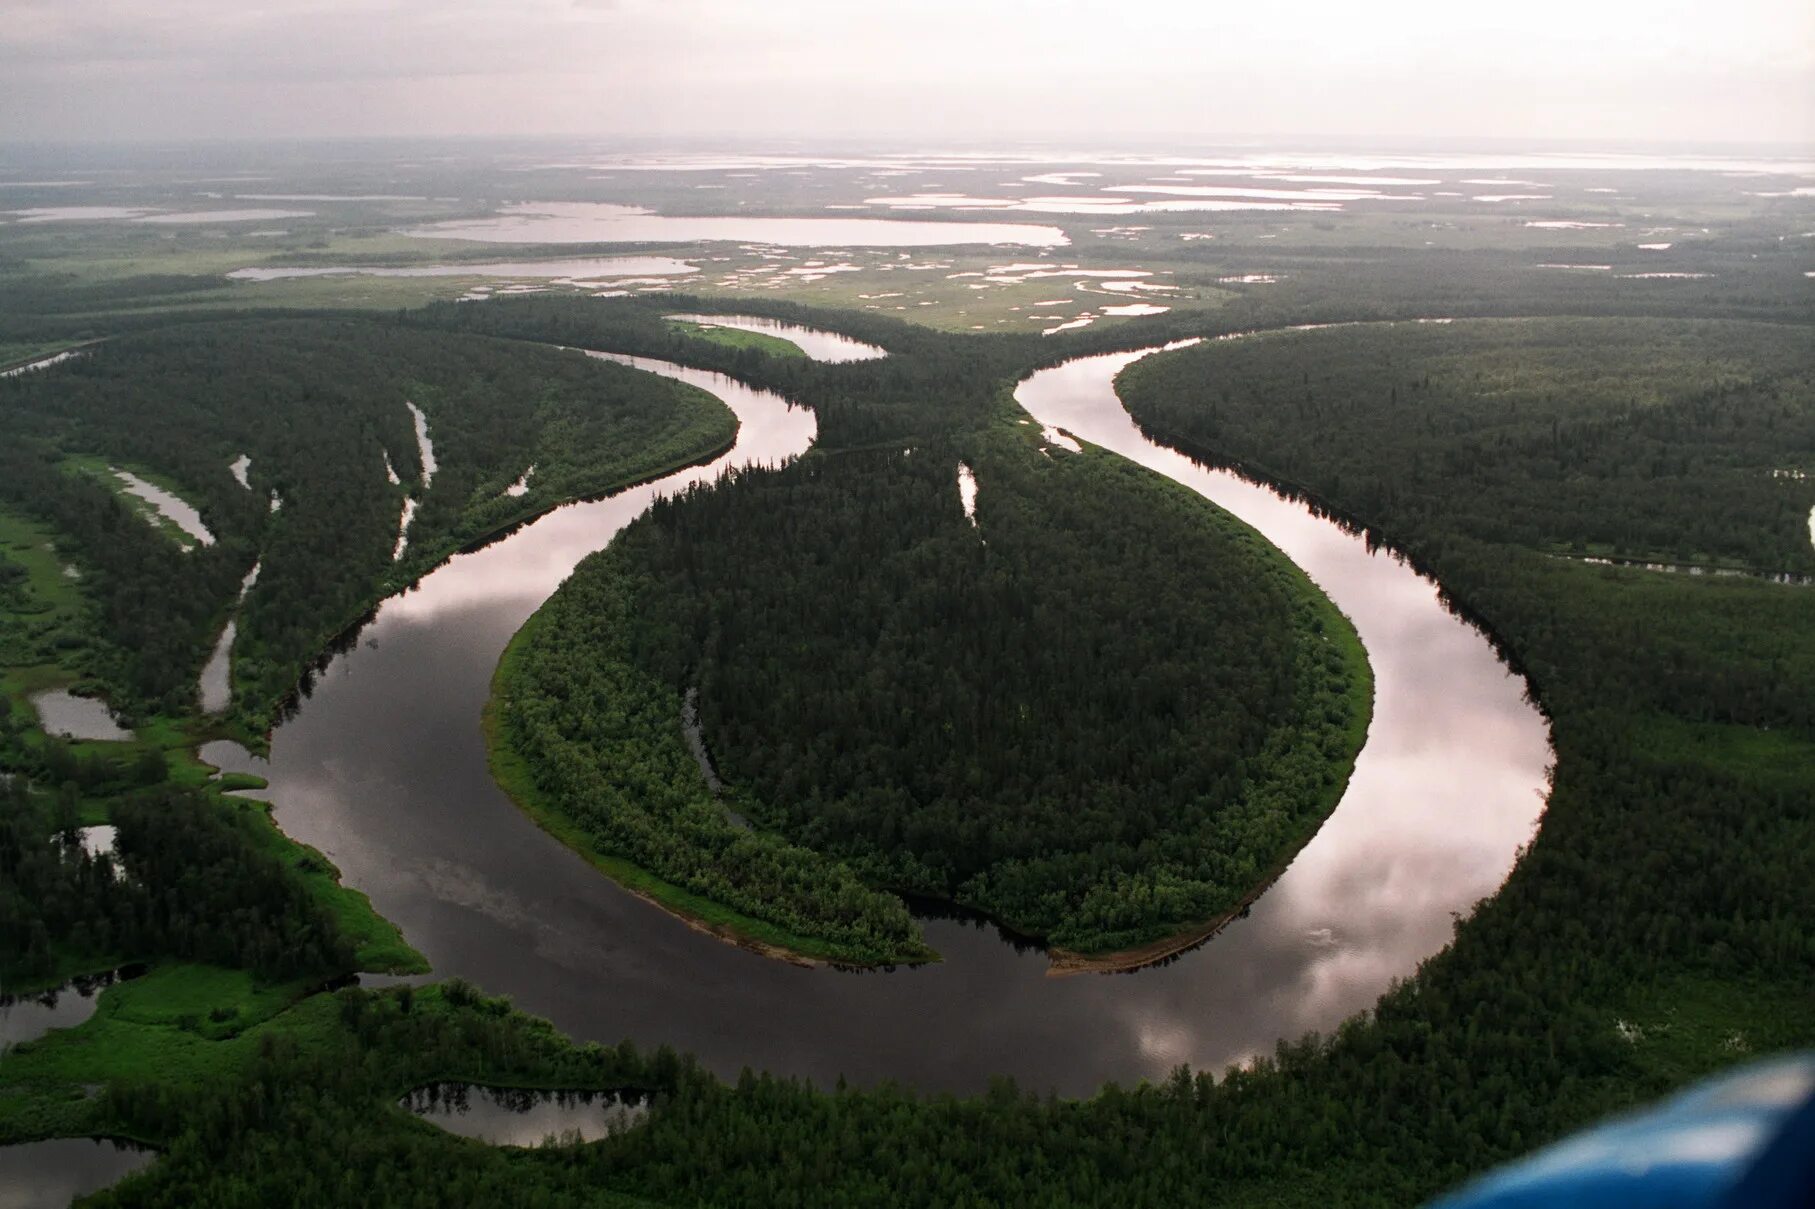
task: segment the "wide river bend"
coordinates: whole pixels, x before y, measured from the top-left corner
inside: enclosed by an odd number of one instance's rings
[[[615,358],[713,391],[740,415],[737,446],[720,460],[598,502],[562,507],[485,549],[458,557],[382,607],[352,649],[334,658],[297,715],[275,733],[269,765],[223,743],[204,750],[211,761],[265,775],[284,831],[323,850],[432,963],[437,977],[463,976],[582,1039],[673,1044],[728,1076],[747,1066],[819,1081],[897,1079],[923,1089],[977,1092],[997,1073],[1035,1088],[1085,1095],[1105,1081],[1163,1077],[1178,1062],[1215,1070],[1362,1011],[1450,939],[1453,916],[1497,890],[1542,813],[1550,751],[1545,723],[1484,637],[1444,609],[1433,583],[1303,507],[1227,473],[1206,470],[1140,436],[1113,392],[1113,375],[1143,352],[1086,358],[1031,375],[1016,397],[1036,419],[1122,453],[1197,490],[1259,528],[1305,569],[1355,621],[1377,674],[1376,716],[1349,789],[1337,811],[1248,915],[1179,960],[1133,974],[1048,978],[1045,955],[1008,944],[991,926],[928,918],[925,932],[945,960],[924,968],[862,973],[793,967],[707,937],[619,888],[520,814],[489,777],[478,722],[496,660],[510,637],[577,564],[659,497],[734,465],[773,464],[804,452],[814,433],[812,415],[722,376],[656,362]]]

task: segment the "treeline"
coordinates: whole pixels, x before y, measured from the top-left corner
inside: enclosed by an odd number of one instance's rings
[[[1808,518],[1815,496],[1815,389],[1815,363],[1805,329],[1759,324],[1602,320],[1525,319],[1434,324],[1367,325],[1229,341],[1132,365],[1124,379],[1142,422],[1163,439],[1176,434],[1287,483],[1327,483],[1352,510],[1397,533],[1419,533],[1435,528],[1491,542],[1585,555],[1735,564],[1761,571],[1815,572]]]
[[[545,607],[500,682],[512,742],[563,814],[583,816],[605,848],[662,872],[699,844],[784,847],[765,832],[840,860],[872,884],[955,900],[1066,948],[1101,951],[1146,942],[1228,911],[1313,830],[1334,804],[1365,729],[1370,694],[1365,662],[1346,622],[1276,550],[1203,501],[1106,455],[1044,457],[1014,428],[963,442],[981,485],[975,527],[960,510],[954,443],[810,457],[780,472],[751,472],[662,504],[579,570]],[[806,932],[836,927],[858,900],[845,880],[796,879],[786,897],[807,893],[807,908],[770,902],[777,878],[747,879],[715,857],[723,883],[689,881],[699,891]],[[706,744],[757,834],[739,831],[711,801],[680,740],[680,699],[697,686]],[[645,818],[620,803],[629,778],[642,785],[646,747],[663,751],[662,800]]]
[[[241,611],[234,666],[235,701],[248,721],[262,722],[335,633],[354,621],[383,591],[401,586],[463,544],[566,499],[601,492],[713,452],[732,439],[736,420],[714,399],[676,383],[578,356],[512,342],[464,338],[377,322],[299,320],[193,324],[111,340],[52,372],[0,381],[0,437],[5,437],[4,498],[55,526],[70,539],[74,561],[89,573],[81,586],[100,600],[103,654],[92,669],[125,713],[178,712],[193,703],[196,676],[250,566],[260,563],[260,577]],[[90,452],[160,472],[180,484],[220,542],[184,555],[96,483],[62,471],[60,457]],[[425,490],[408,400],[427,412],[440,469]],[[405,494],[422,496],[404,562],[392,560]],[[251,458],[249,491],[227,469],[241,455]],[[521,498],[504,494],[532,463],[537,469]],[[402,482],[387,481],[386,458]]]
[[[74,825],[74,784],[47,801],[34,796],[20,778],[0,791],[0,969],[9,979],[38,980],[57,970],[64,955],[100,960],[169,957],[249,970],[269,981],[337,975],[354,968],[353,946],[340,935],[335,920],[252,831],[261,824],[248,809],[171,786],[117,799],[112,808],[117,857],[93,856],[83,849]]]
[[[78,315],[115,308],[127,308],[157,304],[180,303],[223,288],[220,277],[208,275],[150,274],[98,281],[67,273],[10,273],[6,290],[0,294],[0,330],[10,330],[19,322],[29,326],[34,320],[53,315]]]
[[[13,776],[58,790],[76,800],[108,797],[164,782],[170,774],[163,750],[153,744],[136,745],[123,751],[43,733],[36,718],[26,707],[16,707],[11,699],[0,695],[0,774]]]
[[[1228,331],[1342,320],[1554,316],[1761,320],[1805,324],[1815,322],[1815,303],[1806,286],[1807,253],[1776,234],[1741,242],[1718,235],[1680,241],[1665,254],[1626,246],[1564,246],[1458,250],[1423,247],[1423,224],[1414,224],[1410,247],[1361,244],[1242,246],[1200,240],[1168,250],[1168,259],[1201,265],[1198,276],[1181,267],[1174,281],[1214,287],[1220,277],[1261,273],[1278,277],[1269,284],[1233,287],[1241,296],[1218,310],[1218,326],[1225,312],[1242,320]],[[1622,274],[1661,271],[1704,273],[1702,278],[1642,278]],[[1086,329],[1062,338],[1103,339],[1115,329]],[[1539,265],[1608,264],[1608,270],[1574,271]]]

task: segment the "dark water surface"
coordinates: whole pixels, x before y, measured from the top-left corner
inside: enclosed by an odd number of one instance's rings
[[[0,1056],[10,1046],[35,1040],[54,1030],[75,1027],[90,1018],[97,1008],[99,993],[117,982],[137,977],[144,972],[145,966],[135,965],[99,974],[81,976],[53,989],[24,995],[11,995],[0,986]],[[93,854],[111,850],[113,827],[83,828],[83,845]]]
[[[1361,1011],[1451,937],[1452,916],[1497,889],[1541,813],[1549,753],[1545,724],[1484,638],[1442,608],[1434,584],[1305,509],[1144,441],[1112,393],[1112,375],[1139,353],[1081,360],[1030,377],[1016,396],[1039,419],[1118,450],[1211,496],[1263,530],[1315,578],[1356,622],[1377,672],[1376,716],[1350,790],[1331,819],[1253,911],[1206,945],[1167,965],[1133,974],[1049,978],[1043,954],[1006,943],[991,927],[953,918],[927,919],[926,937],[945,959],[927,968],[863,973],[794,968],[707,937],[621,890],[524,818],[489,779],[478,725],[491,674],[507,640],[583,555],[602,546],[658,494],[714,475],[724,465],[781,461],[807,448],[812,416],[720,376],[647,362],[634,363],[716,392],[743,420],[736,448],[717,463],[599,502],[561,509],[485,550],[459,557],[383,607],[353,649],[335,658],[296,717],[275,734],[271,764],[252,765],[230,745],[210,745],[209,760],[267,775],[283,830],[325,851],[445,976],[461,975],[582,1039],[675,1045],[728,1076],[746,1065],[821,1081],[898,1079],[922,1088],[980,1091],[993,1073],[1069,1094],[1165,1074],[1180,1061],[1215,1069]]]
[[[150,1164],[156,1157],[155,1152],[104,1140],[73,1138],[0,1147],[0,1209],[65,1209],[77,1198],[106,1188],[129,1174]]]
[[[416,1089],[402,1100],[400,1107],[452,1133],[498,1145],[526,1147],[573,1142],[592,1142],[624,1132],[644,1122],[649,1107],[639,1099],[609,1092],[521,1090],[460,1083],[437,1083]]]

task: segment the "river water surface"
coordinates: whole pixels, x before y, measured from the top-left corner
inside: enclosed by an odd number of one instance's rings
[[[354,649],[335,657],[296,716],[275,734],[269,766],[221,743],[203,751],[211,761],[268,776],[282,829],[326,852],[431,961],[438,977],[461,975],[582,1039],[672,1044],[728,1076],[746,1065],[820,1081],[898,1079],[922,1088],[977,1092],[994,1073],[1067,1094],[1164,1075],[1178,1062],[1216,1070],[1363,1010],[1451,937],[1452,916],[1497,889],[1541,813],[1549,753],[1545,724],[1483,636],[1444,610],[1433,583],[1299,506],[1143,440],[1113,394],[1112,375],[1140,353],[1088,358],[1032,375],[1016,396],[1039,421],[1117,450],[1204,493],[1256,525],[1298,561],[1356,622],[1378,677],[1375,719],[1351,787],[1334,815],[1248,916],[1181,960],[1134,974],[1050,978],[1044,954],[1009,944],[992,928],[954,919],[925,919],[926,936],[945,960],[924,968],[862,973],[792,967],[707,937],[620,889],[531,823],[490,780],[478,725],[496,659],[511,635],[580,560],[662,495],[733,465],[778,462],[803,452],[813,436],[812,416],[723,377],[642,360],[631,364],[713,390],[743,420],[736,447],[719,461],[603,501],[562,508],[480,552],[460,556],[383,606]]]

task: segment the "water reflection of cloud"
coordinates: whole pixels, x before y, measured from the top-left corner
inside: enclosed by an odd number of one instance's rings
[[[444,975],[466,976],[584,1039],[676,1044],[726,1075],[746,1065],[820,1080],[902,1078],[927,1089],[980,1090],[989,1074],[1010,1074],[1032,1086],[1084,1094],[1106,1079],[1162,1078],[1180,1061],[1213,1071],[1370,1008],[1382,992],[1450,939],[1453,917],[1496,889],[1539,813],[1548,752],[1543,723],[1481,638],[1445,612],[1428,582],[1264,490],[1206,473],[1141,441],[1107,387],[1121,356],[1077,363],[1023,384],[1021,396],[1039,421],[1103,445],[1117,439],[1144,463],[1249,500],[1259,518],[1356,618],[1380,676],[1376,720],[1343,803],[1275,885],[1216,938],[1173,963],[1132,975],[1049,978],[1043,954],[1011,950],[991,928],[929,920],[925,932],[945,960],[927,968],[864,975],[789,967],[705,937],[622,891],[516,811],[491,782],[476,734],[492,668],[504,640],[577,561],[643,508],[649,489],[557,512],[508,541],[453,562],[388,607],[366,636],[382,640],[341,657],[304,711],[276,734],[270,772],[284,829],[322,846]],[[804,448],[812,416],[777,412],[776,449]],[[752,411],[739,442],[770,440]]]
[[[715,394],[738,416],[738,441],[731,451],[709,463],[665,477],[660,483],[636,487],[605,499],[565,507],[543,515],[507,540],[464,554],[423,579],[416,587],[385,602],[385,617],[406,624],[435,625],[449,613],[515,603],[525,618],[588,554],[605,546],[616,532],[638,516],[659,496],[675,494],[688,485],[713,481],[731,465],[775,465],[805,450],[816,431],[813,413],[793,407],[774,393],[749,388],[721,375],[672,367],[645,359],[623,358],[624,363],[649,372],[660,372]]]
[[[1142,438],[1108,384],[1139,353],[1084,359],[1024,381],[1016,397],[1038,422],[1062,425],[1085,440],[1119,451],[1192,487],[1263,531],[1314,578],[1356,623],[1376,673],[1376,712],[1343,802],[1271,889],[1221,936],[1177,966],[1136,976],[1167,987],[1164,995],[1139,995],[1119,1017],[1149,1067],[1189,1049],[1194,1064],[1215,1067],[1271,1050],[1275,1039],[1329,1028],[1369,1006],[1392,982],[1449,941],[1454,920],[1500,886],[1541,813],[1549,751],[1546,725],[1480,634],[1445,609],[1438,589],[1389,552],[1369,552],[1365,543],[1263,487],[1197,465]]]

